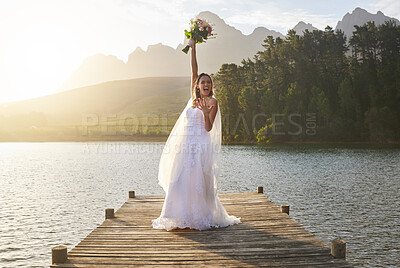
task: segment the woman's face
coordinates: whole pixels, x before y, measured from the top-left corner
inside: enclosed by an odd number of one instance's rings
[[[211,79],[207,76],[202,76],[199,81],[198,87],[200,88],[200,93],[202,97],[205,97],[209,95],[212,89]]]

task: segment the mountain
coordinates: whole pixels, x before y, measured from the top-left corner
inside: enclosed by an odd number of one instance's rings
[[[145,77],[163,77],[190,76],[189,57],[180,50],[186,45],[187,41],[183,37],[183,42],[174,49],[161,43],[149,45],[146,51],[138,47],[130,54],[126,63],[113,56],[108,56],[101,54],[97,54],[87,58],[78,69],[73,72],[69,78],[64,82],[59,91],[96,84],[107,81]],[[264,27],[257,27],[250,35],[245,35],[235,28],[227,24],[220,17],[213,13],[208,11],[198,13],[197,17],[204,19],[211,23],[214,27],[214,32],[217,34],[215,39],[209,39],[206,45],[201,44],[197,46],[198,59],[200,72],[216,73],[223,63],[231,63],[240,64],[243,59],[252,58],[258,51],[263,50],[262,43],[268,35],[272,35],[275,39],[277,37],[286,38],[283,34],[268,29]],[[348,37],[351,36],[354,29],[354,25],[362,25],[368,21],[374,21],[378,25],[391,18],[386,16],[380,11],[376,14],[372,14],[361,8],[357,8],[351,13],[347,13],[342,20],[338,22],[335,29],[341,29]],[[311,32],[318,29],[310,24],[300,21],[293,29],[301,36],[306,28]],[[397,19],[394,20],[399,23]]]
[[[348,38],[352,36],[353,31],[355,31],[354,25],[360,26],[370,21],[374,21],[376,25],[380,25],[391,19],[395,21],[397,25],[400,25],[399,19],[392,18],[385,16],[380,10],[375,14],[370,13],[362,8],[356,7],[352,13],[346,13],[342,19],[342,20],[338,21],[337,26],[336,24],[335,30],[341,29]]]
[[[303,33],[306,29],[311,32],[314,30],[319,30],[315,27],[311,25],[313,24],[306,24],[305,22],[301,21],[292,29],[295,30],[297,35],[303,35]]]
[[[183,37],[183,43],[178,45],[176,49],[160,43],[148,46],[146,52],[139,47],[130,54],[126,63],[113,56],[106,56],[102,54],[97,54],[90,57],[85,60],[78,69],[73,72],[69,78],[63,84],[59,90],[62,91],[112,80],[128,79],[144,77],[190,76],[189,54],[185,54],[181,51],[187,42]],[[233,63],[240,64],[243,59],[253,58],[257,51],[262,50],[263,41],[269,35],[284,38],[281,33],[261,27],[256,28],[251,34],[245,35],[233,27],[227,24],[218,16],[211,12],[206,11],[198,13],[197,17],[204,19],[213,24],[215,33],[217,38],[208,40],[206,45],[201,44],[197,46],[198,60],[200,68],[198,72],[216,73],[223,63]]]
[[[82,63],[79,68],[72,73],[70,77],[72,78],[65,81],[61,87],[71,89],[100,83],[115,80],[123,80],[131,78],[125,67],[125,63],[119,59],[115,56],[109,55],[107,56],[100,53],[95,55],[87,57]]]

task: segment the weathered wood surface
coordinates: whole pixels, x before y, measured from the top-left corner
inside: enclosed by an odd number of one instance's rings
[[[169,231],[152,229],[151,220],[157,218],[160,214],[164,198],[160,196],[137,196],[128,200],[115,214],[115,218],[107,219],[74,248],[68,254],[68,262],[61,264],[54,264],[50,267],[113,267],[146,266],[193,266],[258,267],[262,266],[275,267],[352,267],[346,261],[333,258],[330,254],[330,248],[301,226],[287,214],[281,213],[280,208],[273,203],[263,194],[251,193],[219,194],[221,201],[230,215],[234,215],[241,218],[242,223],[237,225],[201,231],[186,229],[180,229]]]

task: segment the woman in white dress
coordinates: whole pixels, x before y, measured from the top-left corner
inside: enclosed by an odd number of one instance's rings
[[[202,73],[198,76],[198,69],[196,57],[196,44],[190,39],[192,76],[191,83],[191,97],[174,126],[167,140],[160,159],[158,179],[165,192],[165,198],[161,214],[157,219],[152,220],[153,228],[162,229],[169,231],[176,228],[186,228],[204,230],[214,227],[223,227],[241,222],[239,218],[228,215],[217,195],[217,179],[219,171],[219,157],[221,150],[221,117],[218,103],[214,96],[212,79],[208,74]]]

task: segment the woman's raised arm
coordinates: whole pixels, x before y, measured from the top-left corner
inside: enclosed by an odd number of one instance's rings
[[[191,84],[191,91],[192,91],[195,85],[195,82],[198,76],[198,68],[196,56],[196,45],[194,40],[192,38],[189,42],[189,46],[191,47]]]

